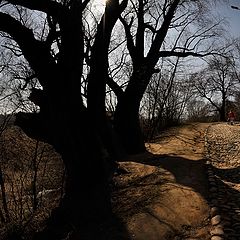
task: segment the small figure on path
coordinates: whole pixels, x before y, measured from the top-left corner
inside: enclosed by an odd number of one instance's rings
[[[231,109],[228,114],[228,119],[227,119],[230,123],[232,126],[235,119],[235,114]]]

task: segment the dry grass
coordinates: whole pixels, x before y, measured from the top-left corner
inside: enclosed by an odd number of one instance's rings
[[[33,232],[38,231],[44,226],[44,222],[49,216],[51,210],[57,206],[62,195],[62,190],[64,175],[64,170],[62,161],[60,156],[54,151],[53,147],[45,143],[34,140],[30,138],[19,128],[15,126],[11,126],[4,130],[0,138],[0,166],[3,178],[1,182],[0,201],[0,232],[1,240],[17,233],[30,237]]]

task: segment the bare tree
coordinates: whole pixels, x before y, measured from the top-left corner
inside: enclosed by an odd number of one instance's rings
[[[106,151],[109,147],[104,140],[93,116],[104,116],[106,110],[102,107],[105,100],[105,78],[107,69],[106,64],[108,42],[115,22],[118,16],[112,13],[120,14],[120,5],[117,0],[106,4],[106,12],[97,30],[91,61],[91,70],[88,88],[88,110],[82,97],[81,85],[85,55],[85,35],[83,31],[83,14],[89,1],[68,0],[56,1],[46,0],[40,1],[18,0],[0,1],[0,31],[13,40],[15,45],[19,47],[22,55],[29,65],[41,88],[32,87],[29,99],[39,107],[39,112],[34,114],[20,113],[17,117],[17,123],[25,130],[28,135],[52,144],[61,155],[66,169],[66,179],[65,194],[58,209],[54,212],[44,233],[40,234],[38,238],[49,239],[63,238],[71,228],[77,228],[86,231],[84,227],[91,222],[98,230],[98,224],[111,213],[111,204],[108,184],[109,176],[109,160],[106,156]],[[23,16],[24,11],[31,12],[39,24],[41,31],[37,31]],[[95,78],[99,78],[101,85],[95,80],[90,80],[93,73]],[[103,60],[103,75],[98,65]],[[97,55],[103,47],[103,59]],[[105,18],[110,20],[106,22],[106,29],[102,28]],[[96,95],[92,94],[98,86],[100,90]],[[21,7],[21,14],[12,15],[17,11]],[[102,41],[101,36],[106,36],[107,41]],[[104,125],[104,121],[102,117],[98,120]],[[101,106],[100,112],[94,106]],[[39,22],[39,18],[44,20]]]
[[[216,110],[219,114],[220,121],[226,121],[226,101],[233,97],[234,92],[239,86],[238,80],[236,78],[236,72],[235,65],[233,57],[226,57],[216,56],[211,58],[208,64],[207,68],[193,75],[193,80],[197,91],[200,96],[208,100],[208,101]]]
[[[150,139],[160,132],[162,129],[174,125],[179,124],[182,118],[188,102],[192,95],[192,87],[188,76],[182,73],[187,68],[182,68],[178,58],[176,62],[171,62],[171,68],[165,66],[165,68],[160,68],[162,69],[160,73],[154,75],[149,84],[143,99],[142,103],[143,105],[141,113],[145,115],[145,118],[148,124],[148,137]]]
[[[193,1],[181,1],[177,0],[173,1],[140,1],[131,1],[126,9],[121,16],[120,20],[125,30],[128,51],[131,59],[132,67],[132,71],[127,85],[124,89],[115,87],[116,96],[118,97],[118,102],[115,113],[115,128],[128,152],[138,152],[145,151],[145,147],[139,122],[139,109],[141,100],[153,74],[159,72],[158,65],[159,59],[172,56],[179,57],[189,57],[187,56],[201,57],[214,53],[214,45],[211,39],[215,41],[221,32],[219,27],[220,21],[214,21],[208,13],[208,5],[211,2]]]
[[[115,149],[110,143],[113,135],[107,121],[105,108],[106,92],[106,83],[110,86],[118,98],[118,102],[115,114],[115,127],[126,150],[133,153],[145,150],[144,143],[139,123],[139,109],[141,100],[153,73],[159,72],[157,65],[159,58],[170,56],[180,57],[195,56],[202,56],[212,53],[212,44],[207,40],[219,34],[215,29],[217,24],[210,22],[204,7],[209,2],[195,1],[166,0],[162,1],[122,1],[114,0],[106,2],[104,13],[87,41],[86,28],[86,22],[90,0],[81,1],[77,0],[5,0],[0,2],[0,30],[10,41],[11,46],[7,48],[19,62],[24,58],[28,63],[32,74],[28,75],[23,79],[23,83],[37,81],[37,86],[27,84],[31,91],[29,98],[39,108],[35,114],[18,113],[17,122],[30,136],[52,144],[61,155],[66,169],[66,185],[65,194],[58,209],[54,212],[45,231],[39,238],[61,239],[66,237],[66,232],[74,228],[79,229],[84,232],[90,221],[97,230],[100,222],[111,214],[111,204],[108,180],[111,173],[110,157],[115,155]],[[125,32],[127,46],[130,57],[125,58],[130,65],[131,72],[125,88],[109,77],[109,72],[113,73],[113,66],[108,58],[110,49],[114,52],[110,40],[119,17]],[[88,76],[84,70],[85,63],[91,67]],[[86,90],[87,105],[83,97],[83,81]],[[169,102],[169,106],[176,107],[175,98]],[[203,40],[206,48],[199,48]],[[16,79],[22,80],[22,76],[14,75]],[[177,37],[172,37],[170,30],[173,34],[178,33]],[[124,10],[128,3],[127,10]],[[195,22],[194,26],[189,26]]]
[[[190,122],[207,122],[216,120],[215,117],[215,111],[212,105],[201,98],[198,97],[200,96],[194,95],[187,104],[186,110],[187,112],[186,120]]]

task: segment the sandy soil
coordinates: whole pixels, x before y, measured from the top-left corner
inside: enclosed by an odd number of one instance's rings
[[[196,123],[174,128],[167,131],[160,136],[152,143],[146,144],[149,152],[144,154],[132,156],[119,163],[123,173],[114,177],[113,192],[113,196],[112,200],[114,209],[114,213],[121,224],[121,230],[115,232],[111,239],[163,240],[167,239],[180,240],[186,239],[191,240],[195,239],[204,240],[210,239],[209,231],[210,227],[209,220],[209,206],[207,201],[208,191],[208,185],[204,155],[204,133],[209,124]]]

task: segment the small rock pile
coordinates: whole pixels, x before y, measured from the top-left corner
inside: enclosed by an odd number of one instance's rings
[[[205,139],[205,154],[207,159],[208,167],[209,186],[211,210],[211,222],[213,227],[211,233],[211,240],[220,240],[224,239],[231,240],[240,240],[240,125],[229,125],[225,123],[213,124],[207,129]]]

